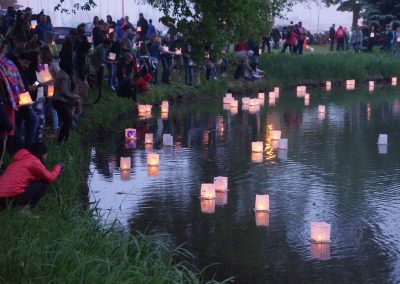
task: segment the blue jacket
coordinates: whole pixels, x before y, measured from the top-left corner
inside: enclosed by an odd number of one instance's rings
[[[156,33],[156,32],[155,28],[153,24],[149,24],[148,27],[148,29],[146,35],[146,39],[150,39],[151,36]]]

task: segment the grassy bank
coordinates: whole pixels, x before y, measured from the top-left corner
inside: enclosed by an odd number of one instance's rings
[[[173,283],[197,283],[201,281],[200,276],[178,259],[186,259],[190,255],[181,248],[174,248],[164,241],[157,240],[152,236],[146,236],[138,233],[134,236],[129,236],[118,230],[117,226],[103,227],[83,205],[83,187],[86,183],[89,151],[82,143],[83,138],[91,131],[99,128],[106,129],[112,126],[117,115],[132,108],[132,102],[107,93],[98,105],[87,107],[89,118],[81,123],[73,132],[69,142],[62,146],[50,145],[48,166],[61,161],[65,163],[65,170],[57,182],[51,186],[49,193],[32,212],[40,218],[34,218],[18,209],[9,208],[0,213],[0,251],[2,256],[0,260],[0,282],[5,283]]]

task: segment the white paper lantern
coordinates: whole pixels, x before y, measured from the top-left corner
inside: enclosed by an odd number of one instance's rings
[[[131,169],[131,158],[129,157],[121,157],[120,160],[120,168],[122,171]]]
[[[146,109],[146,112],[151,112],[152,110],[152,105],[145,105]]]
[[[173,136],[170,134],[163,134],[163,142],[164,146],[173,146]]]
[[[233,98],[232,93],[226,93],[225,97],[228,98],[232,99]]]
[[[326,112],[326,108],[325,105],[319,105],[318,108],[318,112],[321,113],[325,113]]]
[[[210,183],[204,183],[202,184],[201,185],[200,198],[205,199],[215,199],[216,197],[216,193],[214,184]]]
[[[159,164],[159,154],[155,153],[148,153],[147,156],[147,165],[150,166],[158,166]]]
[[[201,199],[200,202],[201,208],[201,212],[204,214],[211,214],[215,213],[215,210],[216,200],[212,199]]]
[[[310,104],[310,100],[304,100],[304,104],[305,106],[309,106]]]
[[[313,242],[320,243],[329,243],[330,241],[331,227],[331,225],[324,222],[311,222],[311,239]]]
[[[125,138],[128,140],[135,140],[136,138],[136,133],[137,135],[136,129],[130,128],[126,129],[125,130]]]
[[[250,98],[248,97],[243,97],[242,100],[242,104],[245,105],[249,105],[250,101]]]
[[[259,227],[268,227],[269,225],[269,213],[268,211],[262,212],[264,211],[258,211],[256,212],[255,213],[255,218],[256,226]]]
[[[48,69],[46,69],[39,72],[39,82],[42,83],[46,83],[52,80],[53,79]]]
[[[288,149],[288,139],[279,139],[278,149]]]
[[[228,177],[218,176],[219,177],[215,177],[214,180],[215,190],[218,191],[227,191],[228,189]]]
[[[281,131],[279,130],[272,130],[271,133],[271,139],[273,140],[277,140],[281,139]]]
[[[388,143],[388,135],[386,134],[379,134],[378,141],[378,143],[376,144],[383,145],[387,145]]]
[[[153,144],[153,134],[151,133],[146,133],[145,136],[145,144]]]
[[[309,93],[305,93],[307,94],[304,94],[304,100],[308,100],[309,102],[310,98],[310,94]]]
[[[275,92],[269,92],[269,100],[274,99],[275,101],[276,96]]]
[[[331,81],[326,81],[326,88],[331,88],[332,84]]]
[[[111,53],[110,51],[108,58],[109,60],[114,61],[115,61],[116,57],[116,54],[115,53]]]
[[[391,79],[392,83],[392,86],[396,86],[397,84],[397,77],[392,77],[392,81]]]
[[[232,108],[237,108],[238,106],[238,101],[236,100],[232,100],[231,105],[230,103],[231,107]]]
[[[230,108],[230,104],[223,104],[223,110],[230,111],[231,107]]]
[[[269,195],[258,195],[257,193],[256,197],[254,211],[269,211]]]
[[[242,107],[242,111],[249,111],[249,107],[250,108],[248,104],[243,104]]]
[[[252,152],[257,153],[262,153],[263,151],[263,143],[262,141],[258,141],[256,142],[252,142]]]
[[[259,104],[259,100],[257,99],[250,99],[249,104],[249,106],[258,106]]]
[[[163,101],[161,107],[161,112],[164,113],[168,113],[169,111],[169,102],[167,101]]]
[[[249,113],[252,114],[256,114],[258,111],[259,113],[260,107],[261,106],[257,105],[255,106],[249,106]]]
[[[264,100],[265,98],[265,93],[261,92],[259,92],[258,95],[258,99],[260,100]]]
[[[224,97],[223,100],[223,104],[228,105],[230,105],[232,103],[233,99],[233,98],[228,97]]]
[[[374,88],[374,81],[369,81],[369,88]]]
[[[278,87],[276,87],[275,86],[274,91],[277,95],[277,92],[279,95],[280,91],[280,88]]]
[[[139,115],[145,115],[146,111],[146,105],[138,104],[138,109]]]
[[[24,106],[33,104],[33,102],[29,93],[30,92],[24,92],[26,93],[19,94],[19,101],[18,105],[20,106]]]

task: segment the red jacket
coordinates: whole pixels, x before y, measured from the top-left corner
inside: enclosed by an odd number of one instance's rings
[[[335,38],[338,39],[344,39],[346,37],[346,33],[344,29],[339,28],[336,32],[335,34]]]
[[[61,165],[56,165],[50,173],[38,158],[25,149],[22,149],[15,154],[13,161],[2,176],[0,176],[0,197],[11,197],[16,196],[24,192],[26,187],[28,187],[32,182],[39,181],[43,181],[49,183],[55,182],[61,171]]]

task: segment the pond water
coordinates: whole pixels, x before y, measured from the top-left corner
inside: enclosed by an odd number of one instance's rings
[[[237,114],[224,110],[222,100],[202,102],[190,107],[179,107],[172,109],[166,120],[158,116],[138,122],[128,118],[116,125],[115,132],[105,134],[102,138],[92,142],[89,184],[91,206],[97,206],[106,222],[111,222],[116,218],[129,230],[149,230],[162,236],[168,236],[176,244],[183,244],[196,257],[195,264],[200,268],[210,264],[217,264],[207,269],[209,277],[215,274],[218,281],[234,275],[238,283],[290,282],[294,283],[327,282],[356,282],[383,283],[400,281],[400,162],[400,100],[398,89],[386,86],[376,88],[373,94],[363,87],[354,91],[335,90],[329,93],[322,89],[310,89],[311,97],[309,106],[291,90],[284,90],[274,106],[265,105],[256,114],[241,110],[241,103]],[[204,201],[199,198],[201,183],[211,183],[216,175],[229,177],[229,192],[218,193],[215,201]],[[310,223],[314,221],[323,221],[331,224],[331,243],[320,245],[310,241]],[[270,213],[254,214],[255,194],[269,194]],[[281,129],[283,138],[288,138],[288,151],[277,151],[271,138],[271,129]],[[137,145],[125,145],[124,132],[125,127],[137,127],[138,139]],[[149,151],[160,154],[160,164],[158,168],[147,167],[147,155]],[[133,167],[128,171],[119,171],[120,157],[131,156]],[[265,150],[260,156],[251,152],[251,141],[263,141]],[[162,133],[172,133],[175,147],[162,146]],[[389,144],[386,149],[377,145],[378,134],[389,134]],[[142,142],[146,132],[155,134],[152,150]],[[320,104],[327,106],[325,116],[317,112]]]

